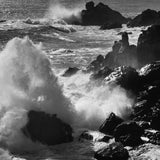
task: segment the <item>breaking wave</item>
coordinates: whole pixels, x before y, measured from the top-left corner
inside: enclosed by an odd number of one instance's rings
[[[51,4],[47,12],[45,17],[53,19],[61,19],[65,21],[66,23],[71,24],[80,23],[81,21],[81,8],[75,8],[73,9],[67,8],[59,3],[55,2],[56,3]]]
[[[14,152],[19,152],[25,150],[32,150],[39,149],[42,145],[32,142],[29,138],[25,137],[21,130],[28,122],[27,112],[31,110],[40,110],[52,114],[56,114],[59,118],[75,127],[88,127],[92,129],[98,127],[105,119],[110,112],[114,112],[123,117],[125,110],[132,107],[133,101],[129,99],[125,90],[118,86],[111,87],[108,84],[98,85],[94,81],[90,80],[90,74],[86,74],[79,72],[75,75],[69,78],[61,77],[57,78],[53,72],[49,60],[41,48],[41,45],[36,45],[26,37],[24,39],[16,38],[9,41],[0,55],[0,86],[1,90],[0,95],[0,146],[8,149]]]

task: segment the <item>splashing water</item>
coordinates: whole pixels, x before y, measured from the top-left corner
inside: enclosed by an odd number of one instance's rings
[[[127,91],[119,86],[115,85],[103,84],[99,83],[99,81],[97,85],[97,81],[94,81],[90,79],[90,74],[85,74],[81,72],[78,72],[77,74],[71,77],[66,77],[68,78],[62,77],[64,78],[60,77],[61,81],[64,85],[64,94],[71,99],[72,103],[74,104],[74,108],[76,111],[77,116],[75,121],[77,126],[80,127],[86,127],[92,129],[97,129],[112,111],[113,112],[115,113],[119,116],[125,119],[131,112],[134,101],[133,99],[127,96]]]
[[[49,60],[41,49],[41,45],[36,45],[26,37],[25,39],[15,38],[8,42],[5,48],[0,55],[0,86],[1,90],[0,95],[0,146],[4,147],[15,152],[19,152],[25,150],[32,150],[39,149],[42,145],[32,142],[31,140],[24,136],[21,130],[26,124],[28,120],[27,114],[29,110],[40,110],[47,113],[56,114],[64,121],[76,127],[82,127],[97,128],[105,119],[110,112],[114,112],[123,117],[122,113],[127,108],[132,108],[133,101],[127,97],[127,94],[125,90],[118,86],[110,86],[106,84],[97,85],[94,81],[90,80],[90,74],[85,74],[80,72],[69,78],[59,76],[59,80],[52,71]],[[59,85],[58,80],[63,84],[63,88]]]
[[[1,90],[0,95],[0,145],[14,151],[16,150],[27,149],[33,150],[36,144],[33,145],[31,141],[22,135],[21,129],[27,122],[27,112],[30,110],[41,110],[53,114],[58,114],[58,118],[59,117],[70,124],[71,118],[71,113],[69,109],[69,101],[64,97],[62,93],[61,88],[58,84],[57,79],[52,72],[50,67],[50,63],[48,59],[42,51],[40,45],[34,45],[27,37],[23,39],[15,38],[8,42],[5,48],[0,55],[0,86]]]
[[[46,11],[46,16],[44,17],[54,19],[60,19],[65,21],[66,23],[71,24],[76,23],[80,23],[81,21],[81,12],[80,14],[81,8],[78,7],[73,9],[66,8],[66,7],[62,5],[58,2],[53,2],[55,3],[51,4],[47,12]]]

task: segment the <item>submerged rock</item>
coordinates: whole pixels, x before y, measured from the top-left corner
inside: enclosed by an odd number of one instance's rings
[[[144,11],[139,15],[137,16],[133,19],[126,25],[129,27],[136,27],[147,26],[155,24],[159,24],[160,22],[160,16],[159,12],[158,12],[154,10],[148,9]]]
[[[132,122],[124,122],[117,126],[114,131],[114,135],[115,139],[117,142],[121,142],[123,145],[128,146],[136,146],[142,143],[141,136],[143,135],[144,131],[136,122],[130,121]]]
[[[103,148],[95,152],[94,158],[96,158],[98,160],[128,160],[129,156],[129,154],[127,150],[128,149],[125,149],[121,143],[116,143],[118,142],[107,145]]]
[[[124,17],[118,12],[113,10],[106,5],[102,3],[100,3],[95,6],[94,2],[92,1],[86,3],[86,10],[83,10],[81,13],[81,23],[79,24],[84,25],[97,25],[110,24],[114,24],[116,23],[121,25],[122,24],[126,23],[127,21],[128,20]]]
[[[63,143],[70,142],[73,140],[72,133],[73,132],[71,126],[61,120],[55,115],[46,114],[46,113],[39,111],[33,111],[33,110],[28,112],[28,122],[24,128],[22,130],[26,137],[31,138],[31,140],[35,142],[39,142],[46,145],[54,145]]]
[[[113,135],[114,134],[114,130],[117,126],[123,122],[123,120],[119,117],[117,116],[113,113],[111,113],[109,117],[105,120],[103,124],[100,126],[99,131],[105,134]]]
[[[69,67],[64,73],[63,75],[64,77],[68,77],[73,75],[77,73],[79,70],[79,69],[75,67],[71,68],[73,67]]]

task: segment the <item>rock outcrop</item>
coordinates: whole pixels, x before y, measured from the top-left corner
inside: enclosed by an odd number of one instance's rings
[[[136,122],[132,122],[132,121],[130,122],[124,122],[117,126],[114,131],[114,135],[115,139],[117,142],[121,142],[124,146],[137,146],[141,144],[142,143],[141,136],[143,135],[144,131]]]
[[[100,26],[105,24],[110,25],[110,29],[112,26],[110,24],[119,24],[119,25],[123,24],[127,22],[127,19],[124,17],[118,12],[113,10],[106,5],[102,3],[100,3],[95,6],[95,5],[93,1],[89,1],[91,2],[86,3],[86,9],[81,12],[81,25],[98,25]],[[113,26],[115,29],[115,25]]]
[[[111,113],[109,117],[105,120],[103,124],[100,126],[99,131],[105,134],[113,135],[114,134],[114,130],[117,126],[123,122],[123,120],[119,117],[117,116],[113,113]]]
[[[148,9],[144,11],[133,19],[131,20],[130,21],[127,25],[129,27],[136,27],[147,26],[155,24],[160,24],[160,13],[154,10]]]
[[[46,145],[54,145],[63,143],[70,142],[73,140],[72,133],[73,132],[71,126],[61,120],[55,115],[50,115],[40,111],[35,111],[31,110],[33,111],[29,111],[28,116],[28,122],[24,128],[22,130],[25,136],[26,136],[35,142],[39,142]]]
[[[113,143],[109,145],[107,145],[103,148],[95,152],[94,158],[96,158],[98,160],[128,160],[129,156],[129,154],[127,150],[128,149],[125,149],[121,143],[116,143],[118,142],[114,143]]]
[[[154,62],[154,63],[144,66],[139,72],[140,78],[141,76],[141,82],[142,86],[137,96],[137,101],[134,107],[134,109],[133,118],[138,121],[140,121],[138,120],[150,122],[151,126],[150,127],[154,129],[160,130],[160,125],[159,127],[160,119],[160,96],[159,98],[160,92],[160,79],[158,75],[160,74],[160,62]]]
[[[145,65],[152,62],[160,60],[160,35],[159,37],[160,33],[160,25],[152,25],[154,26],[150,27],[145,31],[144,30],[140,36],[139,35],[137,46],[137,56],[138,60],[141,65],[141,68],[144,64]]]

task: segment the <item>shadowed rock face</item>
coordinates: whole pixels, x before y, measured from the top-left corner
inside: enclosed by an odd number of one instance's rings
[[[138,61],[140,62],[141,66],[142,66],[149,63],[159,60],[160,60],[160,35],[159,37],[160,33],[160,25],[155,25],[151,27],[150,27],[140,35],[138,39],[137,50]]]
[[[99,131],[105,134],[113,135],[114,134],[114,130],[117,126],[123,122],[123,120],[119,117],[117,116],[113,113],[110,114],[110,115],[101,126],[100,125]]]
[[[134,120],[140,120],[147,121],[151,123],[151,128],[160,130],[160,125],[159,127],[160,121],[160,96],[159,98],[160,92],[160,75],[159,77],[160,71],[160,62],[157,62],[147,65],[140,70],[139,73],[141,77],[141,84],[143,84],[139,93],[137,96],[137,101],[134,107],[134,111],[133,116]]]
[[[118,12],[113,10],[106,5],[105,5],[102,3],[100,3],[95,6],[93,1],[86,3],[86,10],[83,10],[81,13],[81,25],[96,25],[111,24],[115,23],[122,24],[127,22],[127,19],[124,17]]]
[[[159,12],[149,9],[148,9],[144,11],[139,15],[137,16],[133,19],[126,25],[129,27],[136,27],[147,26],[155,24],[160,24],[160,16]]]
[[[73,140],[72,133],[72,129],[69,125],[62,121],[54,115],[50,115],[43,112],[37,111],[29,111],[28,116],[29,121],[28,122],[27,124],[22,130],[25,135],[33,140],[33,141],[48,145],[54,145],[63,143],[70,142]]]
[[[143,135],[144,131],[139,125],[134,122],[124,122],[122,123],[115,128],[114,132],[115,140],[122,143],[125,146],[136,146],[142,143],[141,136]]]

